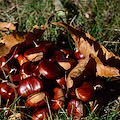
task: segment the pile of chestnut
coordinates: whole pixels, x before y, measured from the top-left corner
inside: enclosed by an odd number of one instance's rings
[[[16,46],[13,52],[5,56],[0,57],[0,81],[1,79],[0,86],[0,98],[1,96],[0,108],[1,114],[5,114],[2,119],[6,116],[8,116],[8,120],[17,118],[18,119],[31,119],[26,116],[28,113],[32,120],[38,120],[46,119],[50,116],[54,117],[55,112],[61,110],[64,106],[64,110],[67,112],[67,116],[70,117],[70,116],[74,119],[79,119],[89,113],[88,110],[99,111],[98,109],[103,105],[103,98],[99,95],[95,96],[95,90],[102,89],[103,85],[102,81],[100,79],[94,80],[90,82],[86,80],[80,87],[75,89],[75,95],[68,95],[67,92],[66,80],[69,73],[78,63],[85,58],[77,49],[73,49],[73,50],[69,47],[69,43],[63,39],[56,43],[49,41],[39,41],[28,46],[22,49]],[[14,106],[16,102],[16,109],[14,110],[15,106]]]

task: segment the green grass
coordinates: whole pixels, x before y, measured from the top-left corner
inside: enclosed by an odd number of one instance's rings
[[[112,50],[116,55],[120,55],[120,0],[89,0],[86,2],[82,2],[87,0],[80,0],[80,3],[75,0],[76,2],[69,2],[69,0],[61,0],[63,6],[67,12],[66,19],[67,17],[67,23],[70,24],[70,23],[76,14],[76,17],[72,24],[77,27],[86,32],[88,32],[87,31],[109,50]],[[10,22],[16,24],[18,27],[18,31],[30,31],[34,25],[45,25],[46,21],[51,14],[55,11],[53,3],[51,0],[11,0],[13,1],[7,0],[3,2],[0,2],[0,22]],[[58,35],[62,32],[67,33],[66,31],[61,28],[54,26],[50,24],[42,37],[43,40],[57,41],[58,37]],[[96,119],[105,120],[115,120],[118,113],[117,112],[118,108],[115,109],[117,110],[109,111],[107,112],[109,113],[105,116],[101,116],[101,118],[90,113],[89,118],[89,120],[98,120]],[[63,113],[67,111],[65,111],[60,110],[59,114],[55,114],[55,118],[59,120],[64,120],[65,117],[66,119],[66,115]],[[56,13],[55,12],[53,19],[53,21],[63,21],[65,20],[61,16]],[[67,37],[68,35],[69,43],[72,50],[72,46],[71,42],[73,42],[71,39],[70,35],[68,33]],[[108,110],[107,106],[106,108],[105,107],[106,111]],[[28,116],[30,117],[29,113]],[[3,113],[0,114],[3,115]]]
[[[73,23],[73,25],[78,26],[86,32],[89,31],[92,36],[94,37],[100,42],[110,49],[111,45],[113,48],[113,52],[115,52],[120,55],[119,50],[120,52],[119,47],[115,50],[114,46],[119,46],[120,28],[120,1],[118,0],[110,0],[108,3],[108,0],[89,0],[86,2],[81,2],[81,1],[85,1],[87,0],[82,0],[79,2],[75,4],[76,3],[71,3],[66,0],[62,0],[63,5],[66,10],[67,12],[68,10],[67,19],[68,25],[72,19],[76,14],[77,16]],[[4,21],[10,22],[19,24],[18,25],[18,30],[21,31],[30,31],[33,26],[37,24],[38,25],[44,25],[47,19],[54,10],[54,6],[52,1],[51,3],[51,0],[23,0],[25,1],[19,0],[13,0],[13,2],[7,3],[7,1],[5,2],[0,3],[1,5],[0,10],[1,8],[0,14],[1,12],[0,18],[1,16],[1,22]],[[58,32],[54,33],[59,29],[51,29],[54,28],[50,26],[49,33],[48,30],[46,34],[45,39],[51,39],[50,35],[54,38],[51,40],[56,40],[56,38],[58,34]],[[60,17],[55,14],[55,16],[52,20],[59,21],[60,21]],[[118,42],[113,45],[112,44],[113,40],[114,41]]]

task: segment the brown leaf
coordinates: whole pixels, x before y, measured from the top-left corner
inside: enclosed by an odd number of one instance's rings
[[[92,56],[95,60],[97,64],[96,65],[96,70],[97,68],[96,72],[97,70],[96,75],[98,76],[99,75],[100,77],[100,74],[102,78],[103,76],[106,77],[113,77],[120,76],[119,71],[116,67],[111,67],[108,65],[103,65],[103,63],[96,57]]]
[[[96,39],[92,37],[89,33],[85,33],[81,31],[74,27],[64,23],[56,22],[52,22],[52,24],[60,26],[66,29],[71,35],[79,51],[86,57],[88,57],[92,55],[92,57],[96,62],[96,76],[113,77],[115,77],[120,76],[120,58],[119,56],[115,56],[110,50],[110,52],[103,46],[95,40]]]
[[[4,22],[2,23],[0,23],[0,31],[5,31],[12,30],[10,31],[16,30],[16,26],[13,25],[15,24]]]
[[[96,63],[94,59],[94,57],[93,59],[90,55],[90,57],[87,57],[77,64],[77,66],[72,69],[67,78],[67,90],[69,90],[69,92],[73,92],[76,87],[80,87],[83,82],[83,80],[87,77],[85,76],[92,75],[90,76],[95,76],[96,70]]]
[[[4,56],[9,53],[12,47],[18,44],[19,44],[19,49],[24,48],[24,47],[29,45],[34,41],[35,41],[41,37],[45,29],[37,29],[36,27],[32,30],[35,32],[22,33],[24,32],[12,32],[11,34],[4,36],[0,42],[1,42],[0,45],[0,56]]]
[[[0,56],[4,56],[9,53],[10,49],[15,45],[17,44],[25,41],[25,38],[23,36],[19,35],[19,33],[14,32],[9,35],[4,36],[1,41],[0,52]]]

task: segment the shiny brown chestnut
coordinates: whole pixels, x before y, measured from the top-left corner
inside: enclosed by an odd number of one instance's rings
[[[34,94],[33,94],[29,96],[28,97],[25,103],[25,107],[42,107],[46,105],[47,104],[46,100],[47,101],[48,98],[49,100],[49,94],[46,92],[39,92]]]
[[[31,76],[39,76],[39,71],[38,70],[33,63],[29,62],[26,62],[23,64],[22,65],[20,68],[20,74],[23,79],[24,79]]]
[[[47,48],[43,46],[39,46],[41,47],[35,47],[31,48],[24,52],[24,55],[29,61],[34,62],[40,61],[42,59],[47,55]]]
[[[85,112],[84,108],[84,104],[82,103],[83,102],[77,99],[72,99],[68,102],[67,109],[67,113],[69,117],[72,116],[73,120],[77,120],[75,119],[79,120],[83,115],[84,117]]]
[[[20,65],[20,66],[24,63],[29,61],[21,54],[19,55],[18,55],[17,59]]]
[[[57,40],[57,44],[59,47],[60,48],[70,48],[70,41],[68,40],[68,36],[65,34],[59,34]]]
[[[70,49],[60,49],[61,52],[63,52],[66,58],[74,58],[74,52]]]
[[[59,85],[59,87],[60,85],[62,89],[65,89],[66,88],[66,84],[65,77],[61,77],[63,78],[56,79],[56,80]]]
[[[16,85],[19,85],[20,80],[21,82],[21,78],[20,74],[16,74],[14,75],[10,75],[9,77],[9,81]]]
[[[63,91],[62,88],[57,87],[55,88],[54,88],[53,92],[54,90],[54,99],[52,103],[52,109],[56,111],[63,107],[64,102],[65,100],[65,96]]]
[[[28,77],[20,81],[18,88],[18,94],[22,96],[23,97],[27,97],[31,94],[38,92],[40,92],[43,88],[43,84],[40,78],[36,76],[31,76],[29,77]]]
[[[55,50],[54,54],[53,55],[49,60],[49,61],[53,61],[51,62],[59,60],[60,58],[64,58],[64,56],[62,52],[58,50]]]
[[[48,108],[44,108],[37,110],[33,111],[32,116],[32,120],[43,120],[47,119],[49,115],[49,111]]]
[[[78,60],[84,59],[85,58],[83,54],[77,49],[76,49],[74,53],[75,58]]]
[[[55,44],[51,41],[40,41],[40,43],[36,46],[53,46]]]
[[[75,89],[75,91],[77,98],[78,98],[84,102],[86,102],[90,100],[93,96],[94,92],[94,88],[93,87],[90,83],[86,82],[84,82],[82,86],[78,88]]]
[[[96,95],[95,95],[94,99],[90,101],[89,102],[91,110],[92,111],[94,111],[94,115],[95,113],[97,116],[98,112],[100,114],[102,112],[104,103],[104,99],[102,95],[98,94]]]
[[[38,71],[39,69],[40,75],[41,75],[47,78],[48,79],[57,79],[60,75],[60,69],[59,68],[54,62],[47,60],[46,61],[45,59],[41,61],[38,66]]]
[[[7,74],[8,74],[10,70],[10,66],[7,64],[6,63],[6,58],[7,57],[3,56],[1,57],[0,58],[0,77],[1,79],[5,79]]]
[[[69,70],[73,68],[73,66],[74,68],[77,63],[77,61],[73,59],[69,58],[62,58],[58,60],[58,64],[63,68],[66,70]]]
[[[2,74],[3,71],[4,76],[6,73],[6,77],[8,74],[15,74],[17,70],[17,68],[12,64],[11,60],[5,57],[5,56],[1,56],[3,57],[0,57],[0,67],[1,65],[0,70]],[[7,59],[8,59],[8,60],[7,61]]]
[[[14,102],[13,101],[15,97],[15,92],[14,88],[13,88],[6,84],[8,83],[4,82],[2,83],[0,83],[0,92],[1,98],[6,99],[4,100],[8,100],[8,98],[10,102]]]
[[[6,64],[6,60],[7,61],[5,56],[1,56],[3,57],[0,57],[0,66],[2,67],[6,65],[6,69],[8,66],[8,64]]]
[[[104,84],[102,80],[103,79],[97,78],[93,80],[95,81],[92,82],[92,84],[94,88],[94,90],[102,90],[104,88]]]
[[[48,51],[48,52],[46,56],[48,60],[49,59],[53,56],[54,52],[57,48],[56,44],[53,43],[55,42],[49,41],[41,41],[38,45],[38,46],[45,47],[46,47]]]

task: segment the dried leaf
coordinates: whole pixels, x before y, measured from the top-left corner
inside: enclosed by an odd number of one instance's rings
[[[90,57],[87,57],[83,60],[77,64],[77,66],[72,69],[67,78],[67,90],[69,90],[69,92],[73,92],[76,87],[80,87],[83,82],[83,81],[86,77],[87,76],[92,75],[90,76],[95,76],[96,70],[96,63],[94,59],[94,57],[93,59],[91,55]]]
[[[0,23],[0,31],[5,31],[12,30],[10,31],[16,30],[16,26],[13,25],[15,24],[4,22],[2,23]]]
[[[25,41],[25,38],[23,36],[19,35],[19,33],[14,32],[9,35],[4,36],[2,40],[1,41],[0,52],[0,56],[4,56],[9,53],[10,49],[15,45],[17,44]]]
[[[113,77],[120,76],[119,71],[116,67],[111,67],[108,65],[103,65],[103,63],[96,57],[92,56],[95,60],[97,64],[96,65],[96,71],[97,69],[96,76],[100,75],[99,76],[101,75],[101,78],[104,74],[104,77]]]
[[[35,32],[22,33],[24,32],[12,32],[11,34],[4,36],[0,42],[1,42],[0,45],[0,56],[4,56],[9,53],[12,47],[18,44],[19,44],[19,50],[20,48],[24,48],[24,47],[29,45],[34,41],[35,41],[40,38],[43,33],[45,29],[38,29],[35,27],[33,31]]]
[[[74,27],[64,23],[56,22],[52,22],[52,24],[60,26],[66,29],[71,35],[79,51],[86,57],[88,57],[92,55],[93,58],[96,62],[96,70],[97,70],[95,74],[96,74],[97,77],[98,75],[102,77],[104,76],[105,77],[115,77],[120,76],[120,58],[119,56],[115,56],[110,50],[110,52],[103,46],[95,40],[96,39],[92,37],[89,33],[85,33],[81,31]]]

